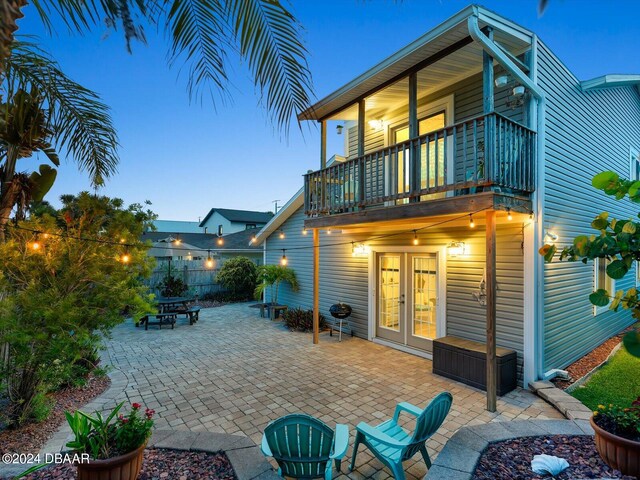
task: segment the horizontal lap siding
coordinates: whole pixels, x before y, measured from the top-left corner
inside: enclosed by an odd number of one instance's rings
[[[638,207],[627,200],[616,201],[591,187],[591,178],[602,170],[614,170],[627,178],[629,174],[629,157],[630,147],[640,148],[640,96],[635,88],[627,87],[583,92],[575,78],[543,44],[539,42],[538,67],[538,82],[545,92],[547,100],[546,150],[544,211],[545,215],[545,231],[550,230],[559,235],[557,243],[559,249],[571,243],[576,235],[598,233],[589,227],[592,220],[600,211],[609,211],[613,217],[625,219],[636,218]],[[544,266],[544,326],[545,370],[565,367],[632,322],[629,311],[607,312],[594,316],[588,296],[594,289],[593,262],[588,265],[555,261]],[[627,289],[634,285],[635,271],[616,283],[616,289]]]
[[[368,258],[352,258],[350,241],[364,242],[372,248],[384,246],[412,246],[413,233],[405,233],[383,239],[374,239],[381,232],[355,236],[337,233],[329,235],[321,230],[320,269],[320,311],[327,316],[330,305],[340,300],[353,306],[353,313],[350,319],[357,336],[368,339]],[[458,228],[431,230],[420,233],[420,246],[444,246],[454,240],[465,242],[468,254],[460,258],[447,257],[447,334],[482,342],[486,339],[485,309],[473,298],[472,293],[478,291],[485,267],[485,235],[483,229]],[[521,382],[523,343],[523,276],[522,225],[515,223],[498,227],[497,248],[497,345],[503,347],[518,351],[518,371]],[[313,306],[312,284],[312,248],[294,250],[298,247],[312,245],[312,232],[302,235],[304,217],[301,208],[282,225],[286,238],[281,240],[276,233],[268,239],[267,263],[278,263],[282,255],[281,249],[285,248],[290,267],[295,270],[300,286],[299,292],[292,292],[288,286],[281,287],[279,302],[295,307],[309,309]],[[321,246],[346,242],[346,245]]]

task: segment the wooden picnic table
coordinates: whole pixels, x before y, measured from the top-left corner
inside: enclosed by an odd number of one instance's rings
[[[156,315],[148,315],[142,318],[140,323],[144,324],[147,331],[149,324],[156,324],[161,328],[164,323],[170,324],[173,330],[177,315],[183,314],[188,317],[191,326],[199,320],[200,306],[194,306],[190,307],[187,305],[196,299],[189,297],[160,297],[156,299],[159,311]],[[152,317],[155,317],[155,322],[152,321]]]
[[[188,304],[194,301],[195,299],[191,297],[158,297],[156,300],[159,307],[160,313],[175,312],[179,312],[182,310],[188,310]]]

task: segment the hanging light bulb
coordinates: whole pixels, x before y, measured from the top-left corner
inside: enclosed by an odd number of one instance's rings
[[[355,256],[355,242],[353,241],[351,242],[352,248],[352,256]]]
[[[413,245],[417,246],[418,244],[419,246],[419,240],[417,234],[417,230],[413,230],[414,234]]]
[[[529,218],[531,220],[535,219],[534,218],[534,212],[532,211],[530,211]]]
[[[38,240],[37,237],[31,244],[30,246],[32,250],[37,251],[39,251],[41,247],[41,245]]]
[[[215,266],[215,264],[213,258],[211,257],[211,253],[209,249],[208,251],[208,255],[207,259],[205,263],[206,268],[211,269]]]
[[[280,230],[279,237],[280,239],[284,239],[285,238],[285,234],[283,230]]]
[[[222,246],[224,243],[223,237],[218,237],[217,241],[217,245]]]
[[[181,243],[181,241],[179,237],[178,237],[175,239],[174,240],[175,245],[180,245]]]
[[[47,233],[44,233],[43,236],[44,239],[47,239],[51,236]]]
[[[328,228],[326,232],[327,234],[328,235],[329,235],[333,232],[329,229]]]
[[[187,260],[191,261],[193,259],[192,256],[191,252],[188,252],[187,259]]]
[[[121,257],[121,262],[125,264],[128,264],[130,261],[130,256],[126,251]]]
[[[511,213],[511,209],[509,208],[507,208],[507,218],[510,222],[513,218]]]
[[[283,249],[283,253],[282,257],[280,261],[280,263],[282,266],[286,266],[288,262],[286,255],[286,251],[287,250]]]
[[[302,235],[306,235],[308,234],[308,230],[305,228],[303,228],[302,233]]]
[[[471,228],[475,228],[475,223],[473,219],[472,214],[470,214],[469,217],[470,217],[469,226]]]

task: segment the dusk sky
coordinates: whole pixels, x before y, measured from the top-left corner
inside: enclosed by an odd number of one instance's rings
[[[167,66],[165,39],[153,29],[147,29],[148,45],[133,44],[133,55],[127,54],[122,32],[108,32],[100,25],[86,36],[68,35],[61,24],[55,37],[47,35],[34,9],[29,6],[20,25],[19,34],[37,35],[45,49],[56,58],[70,78],[99,93],[111,108],[121,143],[119,173],[110,179],[101,193],[122,198],[128,203],[149,200],[161,219],[198,220],[212,207],[264,210],[273,209],[272,200],[286,201],[302,186],[302,173],[319,167],[319,129],[305,127],[302,133],[294,126],[287,143],[269,124],[246,69],[238,61],[232,73],[231,103],[214,107],[206,100],[201,104],[190,104],[186,89],[186,78]],[[328,1],[292,0],[291,8],[306,29],[305,39],[317,98],[322,98],[415,39],[470,3],[462,0],[418,0],[390,1],[334,0]],[[584,80],[610,73],[640,73],[639,32],[640,4],[638,0],[614,1],[586,0],[550,0],[548,10],[538,18],[537,0],[517,1],[485,1],[485,6],[537,33],[580,80]],[[68,161],[61,166],[57,182],[47,198],[56,205],[59,194],[74,193],[90,188],[87,176],[78,172],[74,162]],[[22,170],[36,162],[23,162]]]

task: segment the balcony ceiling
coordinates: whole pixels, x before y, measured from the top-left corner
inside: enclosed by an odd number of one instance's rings
[[[323,119],[354,103],[364,96],[369,95],[369,100],[375,100],[375,94],[371,95],[378,87],[400,76],[424,61],[457,44],[463,44],[469,37],[467,18],[477,11],[480,29],[491,25],[494,29],[494,40],[514,54],[519,54],[529,48],[531,41],[531,33],[500,16],[480,7],[470,6],[410,44],[401,50],[326,97],[299,115],[300,120],[316,120]],[[419,95],[429,94],[447,84],[452,83],[480,70],[482,61],[482,49],[474,41],[421,70],[419,77]],[[406,101],[406,79],[397,84],[397,91],[389,87],[384,95],[389,98],[380,98],[381,105],[387,103],[386,109],[395,102]],[[336,119],[346,120],[355,119],[336,115]]]

